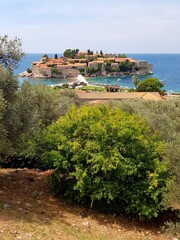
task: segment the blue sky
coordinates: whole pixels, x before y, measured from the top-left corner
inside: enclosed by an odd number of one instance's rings
[[[23,50],[27,53],[61,53],[68,48],[79,48],[86,51],[89,48],[95,51],[101,49],[105,52],[128,53],[180,53],[180,0],[107,0],[42,0],[0,0],[0,35],[8,34],[10,38],[17,36],[22,39],[23,45]]]

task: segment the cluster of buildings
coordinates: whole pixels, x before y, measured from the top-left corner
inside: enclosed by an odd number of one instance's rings
[[[105,54],[101,55],[97,54],[89,55],[85,52],[81,52],[76,54],[74,58],[63,57],[59,58],[54,58],[42,57],[39,62],[33,62],[31,68],[31,73],[29,73],[30,76],[35,77],[49,78],[53,77],[64,78],[72,78],[76,77],[80,74],[87,77],[93,75],[91,73],[104,76],[117,74],[115,75],[134,74],[148,74],[152,73],[152,65],[146,61],[142,61],[136,60],[132,58],[122,57],[118,57],[114,54]],[[120,71],[119,66],[123,63],[129,63],[131,67],[131,71],[125,72]],[[109,71],[107,71],[107,66],[109,67]]]

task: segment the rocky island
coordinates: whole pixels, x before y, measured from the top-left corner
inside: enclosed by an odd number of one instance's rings
[[[95,53],[89,49],[87,52],[80,52],[79,49],[67,49],[64,53],[59,59],[56,53],[54,58],[50,58],[46,55],[42,56],[39,62],[32,62],[32,66],[22,73],[18,75],[22,77],[43,78],[76,78],[79,74],[86,77],[109,76],[135,75],[141,75],[152,74],[152,64],[150,64],[146,61],[141,60],[141,61],[132,58],[128,58],[125,54],[118,54],[120,55],[105,53],[107,54],[103,54],[102,49],[99,54],[98,51]]]

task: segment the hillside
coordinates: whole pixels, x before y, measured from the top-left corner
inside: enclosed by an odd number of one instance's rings
[[[51,173],[51,171],[47,171],[43,172],[35,170],[23,169],[0,169],[0,215],[0,240],[21,239],[25,240],[28,239],[55,240],[59,239],[64,240],[81,240],[85,239],[98,240],[113,240],[117,239],[122,240],[162,240],[173,239],[173,237],[169,238],[161,232],[162,218],[152,223],[139,223],[134,220],[128,220],[127,218],[120,216],[114,216],[99,214],[81,207],[67,206],[64,202],[53,197],[48,188],[48,177]]]

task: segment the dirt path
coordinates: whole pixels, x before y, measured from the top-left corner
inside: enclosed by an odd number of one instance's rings
[[[161,233],[161,229],[158,223],[143,225],[134,221],[119,217],[108,215],[98,214],[90,210],[78,207],[73,207],[67,206],[64,202],[53,197],[49,190],[48,183],[48,177],[51,173],[51,171],[40,172],[40,171],[25,169],[0,169],[0,240],[9,240],[20,239],[24,240],[28,239],[37,240],[35,239],[46,240],[68,240],[84,240],[82,239],[90,240],[119,240],[162,240],[173,239],[168,237]]]

